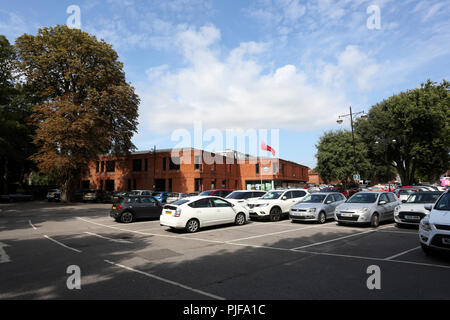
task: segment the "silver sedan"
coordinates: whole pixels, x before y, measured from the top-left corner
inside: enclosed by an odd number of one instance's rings
[[[391,192],[358,192],[351,197],[344,203],[335,208],[335,220],[340,224],[348,223],[357,224],[369,224],[373,227],[377,227],[381,221],[392,221],[394,218],[394,208],[400,204],[400,202],[396,196]]]
[[[336,192],[328,192],[326,193],[314,193],[308,195],[295,205],[291,207],[289,214],[290,218],[293,222],[298,221],[317,221],[320,223],[325,223],[327,219],[333,218],[334,213],[336,206],[343,203],[346,199],[345,196],[340,193]]]

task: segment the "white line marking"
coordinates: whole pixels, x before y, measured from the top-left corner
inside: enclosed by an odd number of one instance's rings
[[[30,226],[35,230],[37,230],[37,228],[32,224],[31,220],[28,220]]]
[[[392,256],[385,258],[385,260],[391,260],[398,257],[408,253],[410,252],[418,249],[422,247],[419,246],[414,248],[413,248],[402,252]]]
[[[50,237],[46,235],[44,235],[44,237],[64,247],[71,250],[75,251],[79,253],[83,252],[82,251],[68,246]]]
[[[424,263],[410,261],[396,260],[386,260],[383,258],[367,257],[337,254],[330,253],[309,251],[303,250],[297,250],[285,248],[279,248],[275,247],[263,246],[248,244],[243,244],[220,241],[209,240],[205,239],[165,235],[145,233],[113,227],[102,225],[105,227],[111,228],[123,231],[145,235],[158,236],[172,238],[183,239],[187,239],[207,242],[214,243],[218,243],[227,245],[238,246],[250,247],[274,250],[295,252],[296,253],[302,253],[318,255],[327,256],[341,257],[353,259],[358,259],[397,263],[410,264],[414,265],[436,267],[450,269],[450,266],[444,265],[440,265]],[[95,223],[79,217],[77,218],[89,223],[96,224],[101,226],[101,224]]]
[[[294,248],[292,248],[292,250],[296,250],[310,247],[324,244],[352,237],[359,235],[375,232],[375,230],[368,230],[370,231],[359,232],[352,234],[336,238],[328,240],[315,243],[302,246]]]
[[[4,248],[4,247],[8,247],[10,246],[2,242],[0,242],[0,263],[6,263],[11,262],[11,260],[9,256],[6,252]]]
[[[197,289],[195,289],[186,285],[181,284],[174,281],[163,278],[149,273],[132,268],[121,264],[118,264],[108,260],[104,260],[105,262],[115,266],[123,268],[127,270],[135,272],[160,281],[191,291],[217,300],[225,300],[225,298],[216,295]]]
[[[83,232],[85,233],[99,238],[114,242],[121,243],[125,243],[130,244],[133,242],[125,240],[121,239],[115,239],[99,235],[100,234],[97,234],[89,232]]]

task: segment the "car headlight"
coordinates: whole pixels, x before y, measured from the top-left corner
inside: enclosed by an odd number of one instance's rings
[[[265,203],[257,205],[257,207],[265,207],[269,205],[269,203]]]
[[[394,210],[396,212],[398,212],[400,208],[400,206],[396,206]]]
[[[340,213],[339,212],[339,209],[337,207],[334,212],[336,214]]]
[[[360,209],[360,212],[365,213],[369,211],[370,209],[367,207],[363,207],[365,208]]]
[[[420,228],[426,231],[431,231],[431,224],[429,223],[429,219],[425,218],[420,221]]]
[[[312,213],[316,212],[316,208],[310,208],[309,207],[308,212]]]

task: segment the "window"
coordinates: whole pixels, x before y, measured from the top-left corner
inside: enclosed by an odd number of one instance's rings
[[[133,179],[133,189],[136,190],[137,188],[137,184],[136,179]]]
[[[216,189],[216,180],[212,180],[211,183],[211,189]]]
[[[202,199],[194,202],[189,206],[196,208],[204,208],[213,207],[213,205],[210,200],[209,198],[205,198],[207,199]]]
[[[389,193],[390,194],[387,194],[389,201],[390,202],[396,202],[395,196],[393,194]]]
[[[127,197],[125,202],[128,203],[139,203],[140,201],[141,200],[137,197],[129,197],[128,199]]]
[[[201,170],[201,156],[195,156],[194,159],[194,169],[197,170]]]
[[[298,190],[296,191],[292,191],[293,195],[293,198],[298,198],[303,197],[307,194],[306,193],[305,191]]]
[[[260,167],[259,169],[259,164],[255,164],[255,165],[256,174],[260,174],[259,173]]]
[[[131,191],[131,179],[128,179],[128,191]]]
[[[103,190],[103,185],[104,181],[102,180],[100,180],[100,190]]]
[[[163,165],[163,171],[166,171],[167,167],[166,169],[166,158],[163,157],[162,159]]]
[[[226,180],[222,180],[222,188],[226,188]]]
[[[252,192],[252,193],[251,197],[254,198],[258,197],[262,197],[266,192]]]
[[[147,173],[148,169],[148,159],[144,159],[144,169]]]
[[[172,179],[170,179],[172,178],[168,179],[168,191],[171,192],[172,190]]]
[[[448,192],[447,192],[440,198],[434,207],[434,209],[438,210],[449,211],[450,209],[450,193]]]
[[[379,201],[386,201],[386,203],[389,202],[388,197],[387,199],[387,194],[383,194],[385,193],[381,194],[380,199],[379,197]]]
[[[141,199],[141,203],[148,204],[154,204],[156,200],[150,197],[142,197]]]
[[[221,199],[214,199],[212,200],[215,207],[229,207],[232,205],[226,201],[225,201]]]
[[[201,187],[202,181],[201,179],[195,179],[194,185],[194,189],[196,193],[197,192],[201,191]]]
[[[178,157],[171,157],[170,159],[169,166],[169,170],[180,170],[180,158]]]
[[[277,162],[273,162],[273,174],[277,174],[278,172],[278,163]]]
[[[115,185],[114,180],[106,180],[105,184],[106,186],[106,191],[114,191],[115,187]]]
[[[106,161],[106,172],[115,172],[115,161]]]
[[[142,171],[142,160],[140,159],[133,159],[133,170],[134,172],[138,172]]]
[[[104,172],[105,165],[104,161],[101,161],[101,171],[99,172]]]
[[[99,169],[100,165],[100,162],[98,161],[96,161],[96,171],[98,174],[100,167]]]
[[[284,174],[284,164],[280,164],[280,173],[283,174]]]
[[[294,198],[293,197],[293,192],[291,191],[289,191],[285,193],[284,196],[288,199]]]

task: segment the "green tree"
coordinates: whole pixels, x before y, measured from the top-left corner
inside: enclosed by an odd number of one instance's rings
[[[72,200],[74,189],[89,162],[100,154],[108,153],[125,154],[134,148],[131,139],[137,127],[139,99],[134,90],[126,81],[122,63],[118,61],[118,55],[110,45],[80,30],[59,25],[55,27],[39,29],[36,36],[25,34],[16,39],[15,45],[20,61],[19,65],[25,79],[25,88],[35,103],[32,120],[37,129],[33,139],[39,151],[31,157],[37,164],[41,172],[56,175],[61,185],[62,201]]]
[[[32,170],[33,164],[28,158],[33,152],[33,146],[31,142],[30,135],[33,129],[27,124],[30,114],[30,107],[26,102],[22,88],[15,80],[14,75],[16,71],[15,67],[16,59],[14,48],[4,36],[0,35],[0,193],[14,192],[10,189],[16,184],[23,184],[25,174]]]
[[[449,128],[450,108],[450,83],[445,80],[439,84],[429,80],[419,88],[400,93],[377,104],[371,108],[366,119],[357,119],[355,126],[355,130],[367,146],[368,156],[372,162],[395,168],[399,175],[404,185],[415,183],[418,178],[434,181],[449,168],[450,134]]]
[[[345,184],[348,180],[352,180],[354,174],[358,172],[363,180],[371,177],[373,168],[366,158],[367,151],[364,143],[355,135],[356,164],[354,160],[352,136],[351,131],[343,130],[333,131],[325,132],[316,146],[317,150],[316,159],[317,157],[317,164],[316,168],[322,180],[328,183],[334,180],[340,180]]]

